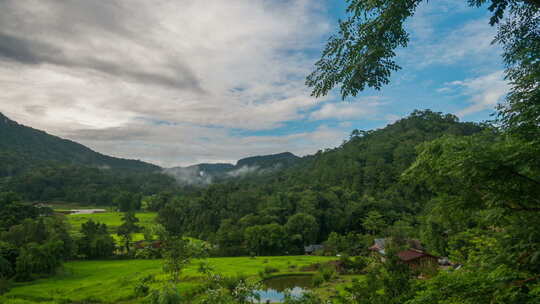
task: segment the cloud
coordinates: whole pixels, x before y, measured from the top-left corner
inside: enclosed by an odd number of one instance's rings
[[[493,109],[495,105],[503,101],[503,99],[509,91],[509,85],[504,79],[504,71],[500,70],[489,74],[474,78],[470,78],[462,81],[454,81],[448,84],[447,90],[457,90],[462,95],[469,97],[471,105],[470,105],[456,113],[461,117],[488,109]]]
[[[339,120],[358,119],[375,115],[378,109],[382,104],[377,97],[370,97],[350,103],[346,102],[329,103],[323,104],[321,108],[315,111],[310,114],[310,119],[314,120],[335,119]]]
[[[400,50],[401,55],[407,64],[421,69],[431,65],[451,65],[455,64],[476,65],[488,62],[499,62],[501,50],[495,45],[491,44],[497,29],[489,25],[488,18],[474,18],[464,22],[457,22],[463,20],[456,20],[455,14],[459,13],[463,15],[470,14],[472,10],[479,10],[475,7],[471,8],[464,1],[445,0],[438,3],[425,3],[420,6],[414,16],[407,24],[408,28],[411,32],[411,40],[407,49]]]
[[[0,111],[22,123],[87,144],[98,151],[124,157],[139,158],[166,166],[183,165],[199,161],[234,160],[244,156],[292,150],[298,154],[311,152],[331,141],[314,142],[310,137],[321,135],[322,130],[285,136],[241,138],[232,135],[231,129],[252,130],[269,130],[283,126],[286,122],[305,118],[316,105],[303,82],[317,56],[316,52],[332,28],[322,5],[316,1],[304,0],[267,1],[263,0],[154,1],[136,0],[101,1],[74,0],[70,1],[3,0],[0,6]],[[302,143],[289,145],[297,138]]]

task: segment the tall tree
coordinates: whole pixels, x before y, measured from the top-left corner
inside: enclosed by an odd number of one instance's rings
[[[135,215],[134,211],[128,211],[123,214],[122,219],[122,224],[118,227],[117,234],[122,238],[126,252],[128,255],[130,250],[130,243],[132,239],[132,234],[140,231],[141,227],[137,225],[139,219]]]

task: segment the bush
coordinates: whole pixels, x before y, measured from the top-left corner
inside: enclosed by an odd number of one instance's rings
[[[138,297],[142,297],[148,295],[150,289],[149,284],[150,283],[154,281],[154,276],[152,275],[147,275],[139,280],[135,285],[134,289],[135,293]]]
[[[150,304],[179,304],[182,302],[182,298],[176,286],[172,285],[164,286],[162,290],[155,290],[150,294],[149,301]]]
[[[366,268],[368,263],[367,258],[363,257],[360,256],[355,258],[351,258],[346,255],[341,257],[340,256],[339,265],[339,269],[340,273],[359,273],[361,272]]]
[[[138,259],[157,259],[162,258],[162,254],[160,249],[152,248],[142,248],[144,249],[139,249],[135,250],[135,258]]]
[[[327,282],[331,280],[335,275],[336,273],[335,269],[330,265],[325,265],[325,266],[320,268],[319,271],[324,281]]]

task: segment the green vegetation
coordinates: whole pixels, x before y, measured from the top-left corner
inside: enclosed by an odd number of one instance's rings
[[[122,223],[122,212],[103,212],[105,213],[82,214],[72,214],[66,216],[68,222],[71,226],[72,230],[79,230],[82,224],[90,220],[97,222],[102,223],[107,225],[111,234],[116,232],[118,228]],[[157,214],[152,212],[136,212],[135,215],[139,220],[138,224],[142,227],[149,227],[155,224],[155,218]]]
[[[148,275],[155,275],[158,282],[153,282],[154,287],[167,278],[161,274],[162,260],[121,260],[119,261],[95,261],[67,262],[60,273],[53,277],[34,281],[30,283],[18,284],[0,298],[6,304],[16,300],[24,300],[28,303],[39,303],[48,302],[57,303],[62,300],[76,301],[91,300],[101,301],[107,303],[116,303],[122,300],[130,300],[134,298],[134,286],[138,280]],[[259,271],[263,270],[269,265],[278,269],[280,274],[290,272],[289,265],[295,265],[299,268],[313,264],[331,260],[327,257],[301,256],[292,256],[290,257],[263,257],[251,258],[247,257],[225,258],[208,258],[208,263],[214,268],[215,272],[227,276],[234,276],[240,273],[250,277],[256,277]],[[180,289],[185,291],[202,284],[203,275],[197,271],[199,263],[196,259],[184,271],[179,284]]]
[[[17,173],[37,168],[51,164],[68,164],[98,167],[110,169],[123,169],[150,172],[160,170],[157,166],[140,161],[115,158],[98,153],[78,143],[50,135],[45,132],[21,125],[11,120],[0,113],[0,146],[0,159],[4,165],[0,170],[0,177],[17,175]]]
[[[384,128],[371,131],[354,130],[341,146],[299,159],[285,155],[292,162],[286,169],[268,174],[225,180],[205,188],[177,190],[172,180],[143,168],[144,164],[114,160],[110,163],[127,170],[99,170],[92,154],[73,143],[65,143],[2,118],[0,129],[9,144],[1,146],[0,160],[10,165],[1,172],[0,189],[13,189],[27,200],[54,200],[108,205],[127,212],[68,216],[73,228],[70,234],[63,217],[55,217],[50,210],[22,203],[16,193],[0,193],[0,291],[5,293],[0,299],[7,303],[136,302],[144,298],[150,303],[246,304],[255,294],[260,278],[311,271],[316,291],[297,298],[286,297],[285,304],[322,304],[321,295],[341,303],[392,304],[463,303],[467,304],[540,303],[540,230],[538,226],[540,187],[540,4],[535,0],[474,0],[469,5],[480,6],[490,1],[491,25],[500,25],[495,42],[503,46],[507,77],[513,86],[505,104],[499,107],[499,124],[460,123],[456,116],[420,110]],[[315,72],[307,80],[318,97],[341,84],[343,98],[355,94],[367,87],[380,89],[398,67],[393,61],[394,51],[409,42],[403,23],[413,15],[420,0],[389,1],[349,0],[348,19],[340,23],[339,33],[332,37]],[[437,258],[415,247],[415,239],[421,239],[429,252],[448,257],[456,268],[437,269]],[[327,246],[310,246],[315,254],[344,255],[337,261],[330,257],[308,256],[256,257],[260,255],[303,254],[304,246],[322,243]],[[146,233],[146,243],[132,243],[138,225],[147,227],[155,220],[159,225],[154,233]],[[207,264],[197,258],[207,256],[249,255],[253,257],[211,258]],[[121,258],[126,260],[88,261],[69,261],[74,259]],[[32,145],[48,145],[52,148],[33,153]],[[123,249],[116,246],[110,234],[121,236]],[[367,248],[376,240],[376,246],[370,255]],[[415,263],[413,255],[426,257]],[[156,213],[133,213],[142,209]],[[272,158],[262,158],[271,167]]]

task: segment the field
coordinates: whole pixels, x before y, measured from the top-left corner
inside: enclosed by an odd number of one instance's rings
[[[111,211],[109,212],[90,214],[76,214],[66,215],[68,222],[71,226],[72,233],[77,234],[80,229],[81,225],[91,219],[95,222],[103,223],[107,225],[109,231],[114,238],[118,240],[118,235],[116,235],[117,228],[122,224],[122,219],[121,221],[122,213],[120,212],[115,212]],[[135,214],[139,221],[138,225],[142,227],[148,227],[152,225],[158,213],[150,212],[139,212]],[[142,240],[144,238],[142,233],[134,233],[132,236],[134,241]]]
[[[118,227],[122,224],[121,218],[123,214],[120,212],[103,212],[105,213],[85,214],[79,214],[67,215],[68,221],[74,230],[79,230],[81,225],[87,221],[91,219],[96,222],[98,222],[106,224],[111,232],[115,232]],[[147,227],[154,223],[154,220],[157,214],[152,212],[137,212],[136,215],[140,222],[137,224],[143,227]]]
[[[160,260],[115,260],[113,261],[79,261],[65,263],[63,270],[54,277],[41,279],[28,283],[18,283],[10,291],[0,298],[0,303],[13,304],[56,303],[138,303],[134,295],[134,285],[139,278],[154,273],[159,282],[165,279],[161,270],[162,265]],[[268,265],[278,268],[280,274],[298,272],[301,267],[336,259],[331,257],[305,256],[283,256],[279,257],[255,257],[210,258],[206,260],[217,272],[227,276],[239,274],[255,277]],[[200,261],[195,261],[184,271],[180,286],[181,290],[187,290],[201,283],[202,276],[197,270]]]

